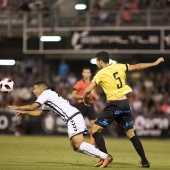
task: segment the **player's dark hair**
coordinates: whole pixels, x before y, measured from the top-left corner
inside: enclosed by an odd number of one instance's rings
[[[38,81],[33,84],[35,85],[42,86],[46,89],[48,89],[49,88],[47,83],[44,81]]]
[[[91,68],[87,66],[85,66],[85,68],[84,66],[82,70],[85,70],[86,69],[91,71]]]
[[[109,61],[110,57],[108,53],[104,51],[100,51],[102,52],[98,52],[95,56],[99,61],[101,60],[105,63],[109,63]]]

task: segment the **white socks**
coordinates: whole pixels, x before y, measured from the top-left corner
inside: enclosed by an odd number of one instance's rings
[[[86,154],[86,155],[98,158],[100,158],[104,159],[108,157],[108,154],[105,153],[97,149],[92,145],[88,143],[84,142],[80,145],[80,147],[78,151],[79,152]]]

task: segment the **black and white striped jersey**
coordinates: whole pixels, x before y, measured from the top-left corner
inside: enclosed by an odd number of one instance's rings
[[[54,112],[54,113],[58,115],[66,122],[68,121],[68,119],[76,113],[80,111],[79,110],[71,105],[70,105],[69,101],[66,100],[56,93],[56,92],[49,89],[47,90],[46,90],[39,96],[35,102],[40,104],[41,105],[41,109],[44,110],[48,110],[46,111],[50,110]]]

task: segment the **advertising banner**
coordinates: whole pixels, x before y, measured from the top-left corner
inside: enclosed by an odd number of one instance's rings
[[[0,112],[0,134],[14,134],[20,132],[18,133],[25,134],[45,134],[52,135],[63,134],[67,135],[67,126],[65,122],[59,117],[52,113],[47,114],[39,117],[30,116],[26,115],[21,116],[17,116],[11,113],[4,112]],[[164,116],[146,117],[142,116],[144,115],[140,115],[134,118],[134,128],[137,135],[137,136],[142,137],[166,138],[170,138],[170,116]],[[115,123],[110,126],[114,126],[116,127],[111,129],[118,129],[113,133],[117,133],[116,137],[117,136],[121,135],[116,124]],[[85,117],[85,121],[88,128],[89,128],[89,121]],[[112,135],[113,134],[108,131],[104,131],[104,133],[108,135],[108,134]]]
[[[126,29],[115,30],[113,27],[113,30],[91,30],[77,31],[73,32],[71,39],[71,46],[76,50],[80,52],[84,50],[89,50],[91,49],[96,50],[101,49],[105,50],[109,50],[110,53],[129,53],[127,54],[134,53],[152,53],[156,52],[161,53],[169,53],[170,51],[170,29],[161,28],[153,29],[143,28],[145,29],[137,29],[135,30],[130,28]]]
[[[8,113],[7,115],[5,112],[0,112],[0,133],[5,133],[3,134],[10,133],[11,132],[10,127],[11,129],[11,123],[13,115],[13,114]]]
[[[145,117],[141,115],[142,116],[137,116],[134,121],[134,128],[136,132],[137,136],[148,137],[170,137],[170,117]]]
[[[160,50],[161,48],[161,31],[159,30],[118,30],[114,31],[107,30],[103,31],[92,31],[74,32],[71,41],[71,43],[74,49],[99,49],[126,50]]]
[[[94,54],[101,50],[105,50],[112,54],[160,54],[170,54],[170,27],[119,27],[121,28],[116,27],[112,27],[106,28],[102,27],[98,28],[92,27],[85,27],[76,29],[68,30],[63,29],[55,33],[61,36],[61,40],[58,42],[41,42],[39,46],[35,47],[37,46],[32,42],[36,42],[35,41],[34,37],[31,42],[31,37],[27,40],[28,39],[23,39],[24,44],[23,48],[23,52],[29,54]]]
[[[170,30],[165,30],[164,33],[164,38],[163,36],[164,40],[164,49],[166,50],[170,50]]]

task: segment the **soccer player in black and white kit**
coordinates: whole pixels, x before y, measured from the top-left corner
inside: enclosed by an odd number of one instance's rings
[[[39,116],[45,114],[49,111],[51,110],[52,111],[56,114],[60,116],[67,125],[68,129],[68,135],[74,150],[85,154],[90,156],[99,158],[104,159],[104,163],[101,165],[101,169],[102,168],[106,167],[108,163],[112,161],[110,157],[112,157],[111,156],[97,149],[92,145],[88,143],[84,142],[84,138],[83,134],[87,133],[87,129],[85,124],[84,119],[80,111],[76,108],[70,105],[68,101],[64,99],[55,92],[48,88],[48,86],[46,82],[42,81],[37,81],[39,82],[34,83],[34,87],[33,92],[37,98],[37,99],[33,104],[22,106],[9,106],[10,109],[16,110],[16,114],[18,115],[22,114],[26,114],[34,116]]]

